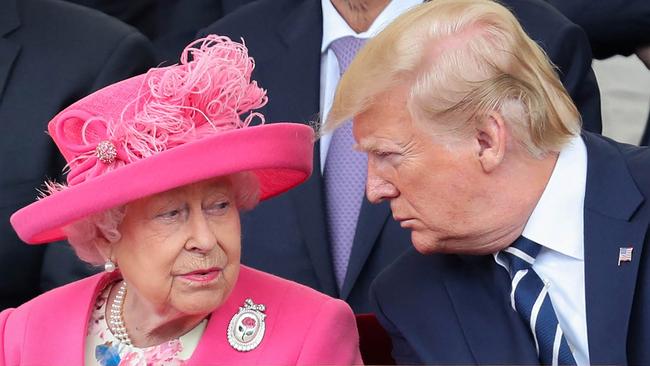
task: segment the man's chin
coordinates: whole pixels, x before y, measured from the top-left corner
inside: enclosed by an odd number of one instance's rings
[[[472,248],[467,246],[464,240],[460,240],[448,237],[441,237],[429,232],[412,231],[411,240],[414,247],[418,252],[424,255],[437,254],[483,254],[481,253],[476,253]]]
[[[439,240],[431,236],[424,235],[417,231],[412,231],[411,236],[411,240],[414,247],[420,254],[427,255],[442,252]]]
[[[469,239],[441,238],[431,236],[423,235],[414,231],[411,236],[411,240],[414,247],[418,252],[424,255],[437,254],[481,255],[490,255],[503,249],[506,246],[499,246],[495,244],[484,244],[484,245],[472,243]]]

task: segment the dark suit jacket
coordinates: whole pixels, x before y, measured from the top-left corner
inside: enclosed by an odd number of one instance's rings
[[[649,112],[648,118],[644,132],[640,142],[640,145],[645,146],[649,146],[650,144],[650,114]]]
[[[583,28],[588,35],[595,58],[602,59],[617,55],[629,55],[634,53],[636,48],[645,45],[650,45],[650,0],[573,0],[569,1],[563,0],[546,0],[571,20]]]
[[[393,339],[393,355],[399,364],[538,364],[535,346],[527,324],[512,309],[509,302],[510,279],[506,271],[495,262],[493,256],[439,255],[424,256],[411,249],[378,276],[371,289],[372,302],[378,318]],[[595,364],[638,365],[650,363],[650,316],[650,256],[646,252],[650,243],[650,150],[617,143],[601,136],[584,132],[583,138],[587,146],[588,162],[584,217],[584,241],[586,312],[590,363]],[[616,266],[620,247],[634,247],[632,261]]]
[[[153,53],[146,39],[135,30],[101,13],[74,5],[54,0],[2,0],[0,4],[0,264],[3,274],[0,278],[0,309],[21,304],[41,292],[40,275],[45,251],[63,251],[56,262],[47,264],[54,274],[61,277],[57,281],[67,282],[78,279],[85,274],[84,267],[79,275],[67,276],[70,262],[76,259],[73,253],[60,244],[50,246],[27,246],[19,240],[9,223],[9,216],[18,209],[34,201],[37,195],[36,188],[41,187],[46,177],[58,178],[64,163],[52,141],[45,133],[47,123],[58,111],[92,91],[136,73],[144,72],[153,63]]]
[[[182,51],[188,43],[194,39],[197,31],[238,8],[255,0],[100,0],[66,0],[101,11],[137,28],[141,32],[150,39],[155,49],[157,61],[169,65],[177,63]]]
[[[410,233],[402,229],[391,217],[388,204],[372,205],[364,199],[361,210],[347,274],[341,292],[337,288],[332,267],[324,208],[323,185],[320,169],[320,149],[317,142],[315,149],[314,173],[306,183],[282,196],[265,202],[243,217],[243,263],[302,283],[326,293],[346,300],[356,312],[369,312],[368,291],[369,285],[379,272],[411,245]],[[322,28],[322,12],[319,0],[260,0],[243,7],[203,30],[200,34],[213,33],[229,36],[234,39],[244,38],[250,53],[257,61],[253,77],[268,90],[269,104],[262,110],[268,121],[294,121],[303,123],[316,119],[319,111],[319,95]],[[590,68],[591,56],[586,38],[580,30],[550,6],[536,0],[513,0],[507,1],[524,22],[524,26],[543,46],[563,71],[564,81],[583,108],[585,114],[600,116],[597,86]],[[593,128],[600,131],[600,124],[593,124]]]

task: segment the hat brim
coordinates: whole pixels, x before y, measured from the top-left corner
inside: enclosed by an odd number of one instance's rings
[[[259,179],[261,201],[286,191],[306,180],[312,172],[314,130],[305,125],[294,123],[274,123],[229,131],[180,146],[132,163],[98,177],[70,187],[39,200],[15,212],[9,220],[21,239],[30,244],[39,244],[66,239],[62,228],[91,214],[117,207],[147,196],[211,178],[247,171],[253,172]]]

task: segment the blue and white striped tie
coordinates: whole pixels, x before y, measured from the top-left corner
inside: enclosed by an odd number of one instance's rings
[[[548,287],[532,268],[535,258],[541,249],[540,245],[522,236],[509,247],[499,253],[508,261],[510,274],[512,279],[511,302],[513,309],[518,312],[524,321],[528,323],[534,338],[541,364],[548,365],[575,365],[576,363],[560,326],[550,298],[548,294]]]

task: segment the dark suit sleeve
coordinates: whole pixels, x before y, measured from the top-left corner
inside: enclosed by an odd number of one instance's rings
[[[134,31],[126,36],[118,43],[95,79],[93,83],[91,91],[95,91],[105,86],[145,72],[154,65],[154,55],[152,47],[146,38],[140,33]]]
[[[542,47],[554,64],[558,67],[560,79],[572,98],[585,122],[584,129],[593,132],[600,133],[602,129],[600,106],[600,95],[595,76],[591,68],[592,56],[588,40],[583,30],[571,21],[550,4],[540,0],[502,0],[504,5],[510,8],[528,35]]]
[[[392,343],[392,356],[397,364],[422,364],[416,353],[405,338],[384,312],[382,309],[382,294],[385,295],[381,289],[382,286],[380,278],[371,285],[369,296],[370,296],[370,303],[376,318],[389,335]]]
[[[549,43],[546,49],[549,57],[559,69],[560,76],[563,83],[579,110],[583,121],[583,128],[591,132],[602,133],[600,95],[595,75],[591,67],[592,56],[588,40],[584,32],[574,24],[566,22],[564,28],[557,30],[558,37],[549,38]]]
[[[132,31],[119,40],[99,71],[87,93],[90,93],[108,85],[145,72],[154,64],[154,52],[148,40],[138,32]],[[99,269],[78,259],[71,247],[65,241],[45,246],[45,249],[41,272],[41,291],[46,291],[73,281],[96,273]],[[57,151],[52,154],[58,158],[57,166],[62,167],[65,163]],[[57,180],[63,180],[62,176]]]
[[[595,58],[602,59],[617,55],[629,55],[635,52],[636,48],[645,45],[650,45],[650,0],[546,0],[567,17],[585,30],[591,44]]]

